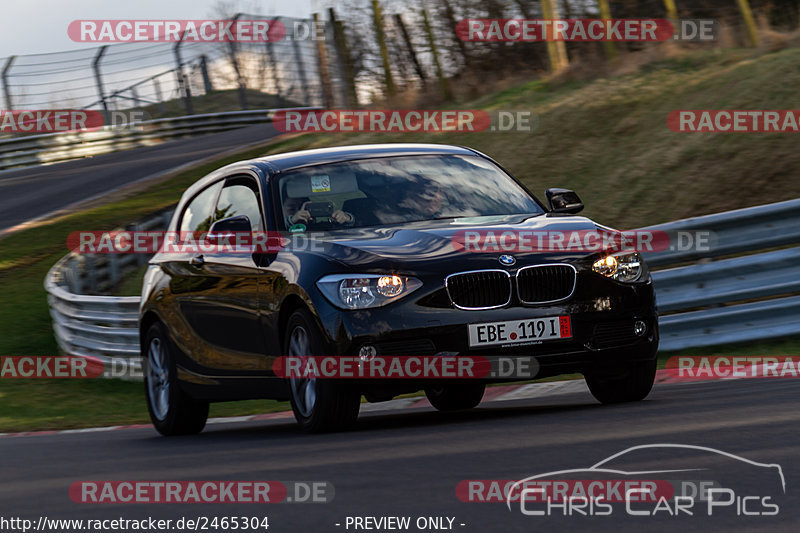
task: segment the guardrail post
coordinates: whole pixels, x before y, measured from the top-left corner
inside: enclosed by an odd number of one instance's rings
[[[120,269],[119,256],[114,253],[110,253],[108,257],[109,275],[112,287],[118,283],[120,279]]]
[[[71,292],[78,294],[82,294],[84,289],[81,278],[79,268],[78,260],[76,256],[72,256],[67,262],[68,272],[65,277],[65,281],[69,287]]]
[[[104,92],[100,67],[100,62],[107,49],[108,45],[102,45],[99,49],[93,61],[93,67],[97,89],[104,112],[104,120],[107,121],[109,112],[108,106]]]
[[[2,80],[5,100],[6,108],[9,111],[13,109],[13,104],[7,77],[10,69],[16,57],[12,55],[8,58],[4,67],[2,71]]]
[[[95,258],[93,254],[85,254],[83,257],[84,261],[82,266],[85,274],[85,286],[90,288],[96,286]]]

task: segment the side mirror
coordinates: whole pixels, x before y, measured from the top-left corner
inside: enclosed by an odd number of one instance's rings
[[[213,223],[205,238],[206,242],[210,244],[218,244],[226,239],[230,242],[235,242],[235,235],[241,233],[252,234],[252,228],[248,216],[240,215],[219,220]]]
[[[560,188],[551,188],[546,190],[546,196],[548,204],[552,213],[562,213],[575,214],[583,210],[584,205],[577,194],[572,190]]]

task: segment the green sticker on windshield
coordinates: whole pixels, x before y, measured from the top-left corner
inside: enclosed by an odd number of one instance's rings
[[[305,232],[307,228],[305,224],[299,223],[295,224],[294,224],[289,227],[289,232],[293,233],[298,232]]]

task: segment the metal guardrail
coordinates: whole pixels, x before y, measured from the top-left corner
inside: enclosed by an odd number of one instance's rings
[[[679,233],[709,232],[710,250],[680,250],[676,249],[644,254],[647,262],[653,268],[694,262],[698,263],[653,271],[653,276],[660,316],[660,349],[666,351],[785,337],[800,335],[800,308],[792,297],[800,291],[800,247],[760,252],[771,248],[786,247],[800,244],[800,199],[786,201],[671,222],[641,229],[666,231],[672,243]]]
[[[709,232],[711,239],[711,249],[707,251],[682,250],[677,249],[644,254],[648,265],[655,267],[749,252],[800,243],[800,198],[776,203],[763,205],[726,212],[684,219],[663,224],[641,228],[642,231],[663,231],[671,237],[677,236],[679,232],[689,233],[699,231]]]
[[[280,109],[261,109],[253,110],[193,115],[139,122],[129,127],[104,128],[96,131],[64,132],[35,135],[6,139],[0,139],[0,170],[78,159],[136,147],[157,144],[169,139],[221,132],[256,124],[272,122],[274,113]],[[279,110],[315,110],[321,108],[313,107],[285,108]]]
[[[742,301],[783,295],[796,292],[800,294],[800,248],[792,248],[701,264],[658,271],[654,273],[655,282],[657,286],[659,311],[663,313],[703,306],[722,304],[733,301]]]
[[[119,362],[128,370],[127,375],[132,376],[141,372],[139,351],[138,314],[140,300],[139,296],[123,297],[78,295],[70,292],[63,286],[63,264],[69,258],[62,258],[49,272],[45,281],[45,288],[48,293],[48,301],[56,340],[62,352],[69,355],[98,359],[108,368]]]
[[[669,250],[647,255],[648,265],[657,266],[682,264],[700,259],[700,263],[655,270],[653,274],[660,314],[661,350],[673,350],[779,338],[800,335],[800,280],[800,247],[781,249],[713,261],[709,258],[738,253],[755,252],[769,248],[800,243],[800,199],[678,221],[651,227],[672,234],[678,231],[712,231],[716,236],[716,245],[707,253]],[[107,364],[115,359],[138,366],[139,343],[137,325],[139,297],[90,296],[72,293],[68,288],[71,258],[67,255],[50,270],[45,281],[56,338],[61,349],[67,354],[99,358]]]

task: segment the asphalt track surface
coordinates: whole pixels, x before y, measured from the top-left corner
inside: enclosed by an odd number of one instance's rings
[[[240,129],[127,150],[57,164],[19,169],[0,174],[0,231],[90,198],[98,196],[152,175],[207,157],[260,141],[265,141],[279,134],[271,124],[261,124]]]
[[[269,516],[269,532],[356,531],[345,527],[347,516],[411,516],[412,532],[417,516],[455,517],[453,530],[466,532],[501,531],[800,531],[800,444],[797,437],[800,418],[800,383],[796,380],[763,379],[690,384],[659,384],[645,402],[603,407],[585,393],[485,404],[471,411],[444,415],[427,408],[362,414],[355,431],[324,435],[303,435],[292,421],[280,420],[215,424],[196,437],[160,438],[151,427],[96,433],[0,438],[1,516],[32,518],[116,519],[245,516]],[[454,491],[459,481],[470,479],[516,479],[557,470],[587,467],[630,446],[656,443],[682,443],[715,448],[759,462],[781,464],[786,482],[786,494],[777,500],[781,508],[777,516],[738,517],[734,506],[715,514],[674,517],[662,514],[655,518],[627,516],[622,503],[611,516],[534,517],[499,503],[467,503],[458,500]],[[234,480],[329,481],[336,487],[332,503],[304,504],[78,504],[70,500],[67,488],[78,480]],[[774,494],[776,484],[754,476],[736,488],[738,495]],[[735,475],[744,467],[737,461],[709,460],[714,473]],[[664,460],[641,458],[633,466],[637,471],[667,468]]]

